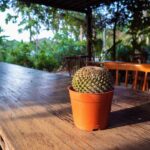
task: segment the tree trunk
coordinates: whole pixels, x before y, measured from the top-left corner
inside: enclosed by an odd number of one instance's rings
[[[115,21],[113,31],[113,46],[112,59],[114,61],[116,61],[116,27],[117,23]]]
[[[30,42],[32,42],[32,35],[31,26],[29,29],[29,33],[30,37],[28,38],[30,38]]]
[[[87,49],[89,60],[90,62],[92,58],[92,9],[90,8],[88,8],[86,13],[87,27]]]
[[[104,28],[103,31],[103,48],[101,49],[106,50],[106,28]]]
[[[32,29],[30,28],[32,28],[30,24],[29,29],[29,34],[30,42],[32,42]],[[31,19],[30,13],[29,12],[28,16],[29,22]]]
[[[83,41],[83,27],[84,26],[80,25],[80,33],[79,37],[80,41]]]

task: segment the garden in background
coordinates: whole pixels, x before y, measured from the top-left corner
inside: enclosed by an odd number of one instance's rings
[[[0,3],[0,11],[3,12],[12,8],[16,15],[13,15],[8,13],[5,19],[0,21],[6,21],[6,24],[13,23],[18,23],[18,32],[22,35],[24,31],[28,31],[30,36],[28,42],[23,41],[11,40],[4,34],[4,29],[0,26],[0,61],[5,62],[11,63],[38,69],[50,71],[54,71],[58,70],[64,66],[64,57],[68,56],[81,55],[87,55],[86,44],[86,24],[85,14],[74,12],[66,11],[49,7],[34,4],[28,5],[19,1],[15,0],[2,0]],[[150,5],[145,5],[149,1],[142,1],[138,3],[136,1],[124,0],[121,1],[116,1],[109,4],[102,3],[98,8],[94,9],[93,14],[92,24],[93,30],[93,41],[92,39],[93,47],[93,53],[94,57],[97,57],[99,61],[109,60],[113,60],[130,62],[134,62],[134,59],[137,54],[141,55],[144,58],[143,63],[150,63]],[[40,29],[44,27],[44,30],[51,30],[53,34],[49,38],[45,38],[39,39],[38,35],[43,31]]]

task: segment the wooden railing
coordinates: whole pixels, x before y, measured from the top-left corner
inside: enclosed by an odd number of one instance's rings
[[[131,77],[133,81],[132,83],[132,87],[133,89],[137,89],[137,85],[139,85],[138,81],[142,82],[141,88],[144,92],[147,88],[148,90],[148,75],[150,72],[150,64],[137,64],[133,63],[117,62],[95,62],[93,61],[89,62],[88,60],[88,56],[84,55],[81,55],[77,56],[65,57],[64,61],[65,63],[66,68],[69,73],[70,77],[71,76],[73,75],[75,71],[84,66],[89,65],[103,66],[107,68],[109,70],[111,70],[115,72],[115,85],[119,85],[119,73],[122,71],[126,72],[125,73],[125,80],[124,82],[126,87],[128,86],[128,82]]]
[[[125,86],[128,86],[129,74],[129,72],[132,72],[133,83],[132,84],[133,89],[137,89],[138,80],[142,81],[143,82],[142,86],[142,90],[145,91],[148,86],[148,75],[150,72],[150,64],[136,64],[132,63],[118,62],[89,62],[88,65],[92,65],[101,66],[99,65],[103,66],[109,70],[114,70],[115,72],[115,84],[118,85],[119,83],[119,71],[125,71]]]
[[[70,76],[74,74],[75,71],[84,66],[86,66],[88,61],[89,61],[89,57],[86,55],[79,55],[77,56],[73,56],[65,57],[64,59],[64,63],[67,70]]]

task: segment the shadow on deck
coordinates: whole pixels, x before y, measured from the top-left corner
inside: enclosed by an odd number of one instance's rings
[[[114,128],[123,126],[128,125],[130,125],[147,122],[150,121],[150,101],[149,103],[143,104],[142,105],[129,108],[127,108],[120,110],[111,112],[110,119],[110,128]]]

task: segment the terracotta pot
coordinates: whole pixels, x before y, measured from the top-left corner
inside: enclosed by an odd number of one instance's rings
[[[108,126],[110,110],[111,110],[111,106],[113,94],[113,91],[109,91],[109,92],[93,94],[94,93],[81,93],[74,91],[72,87],[68,87],[71,101],[73,117],[75,125],[79,128],[84,130],[91,131],[97,129],[106,129]]]

